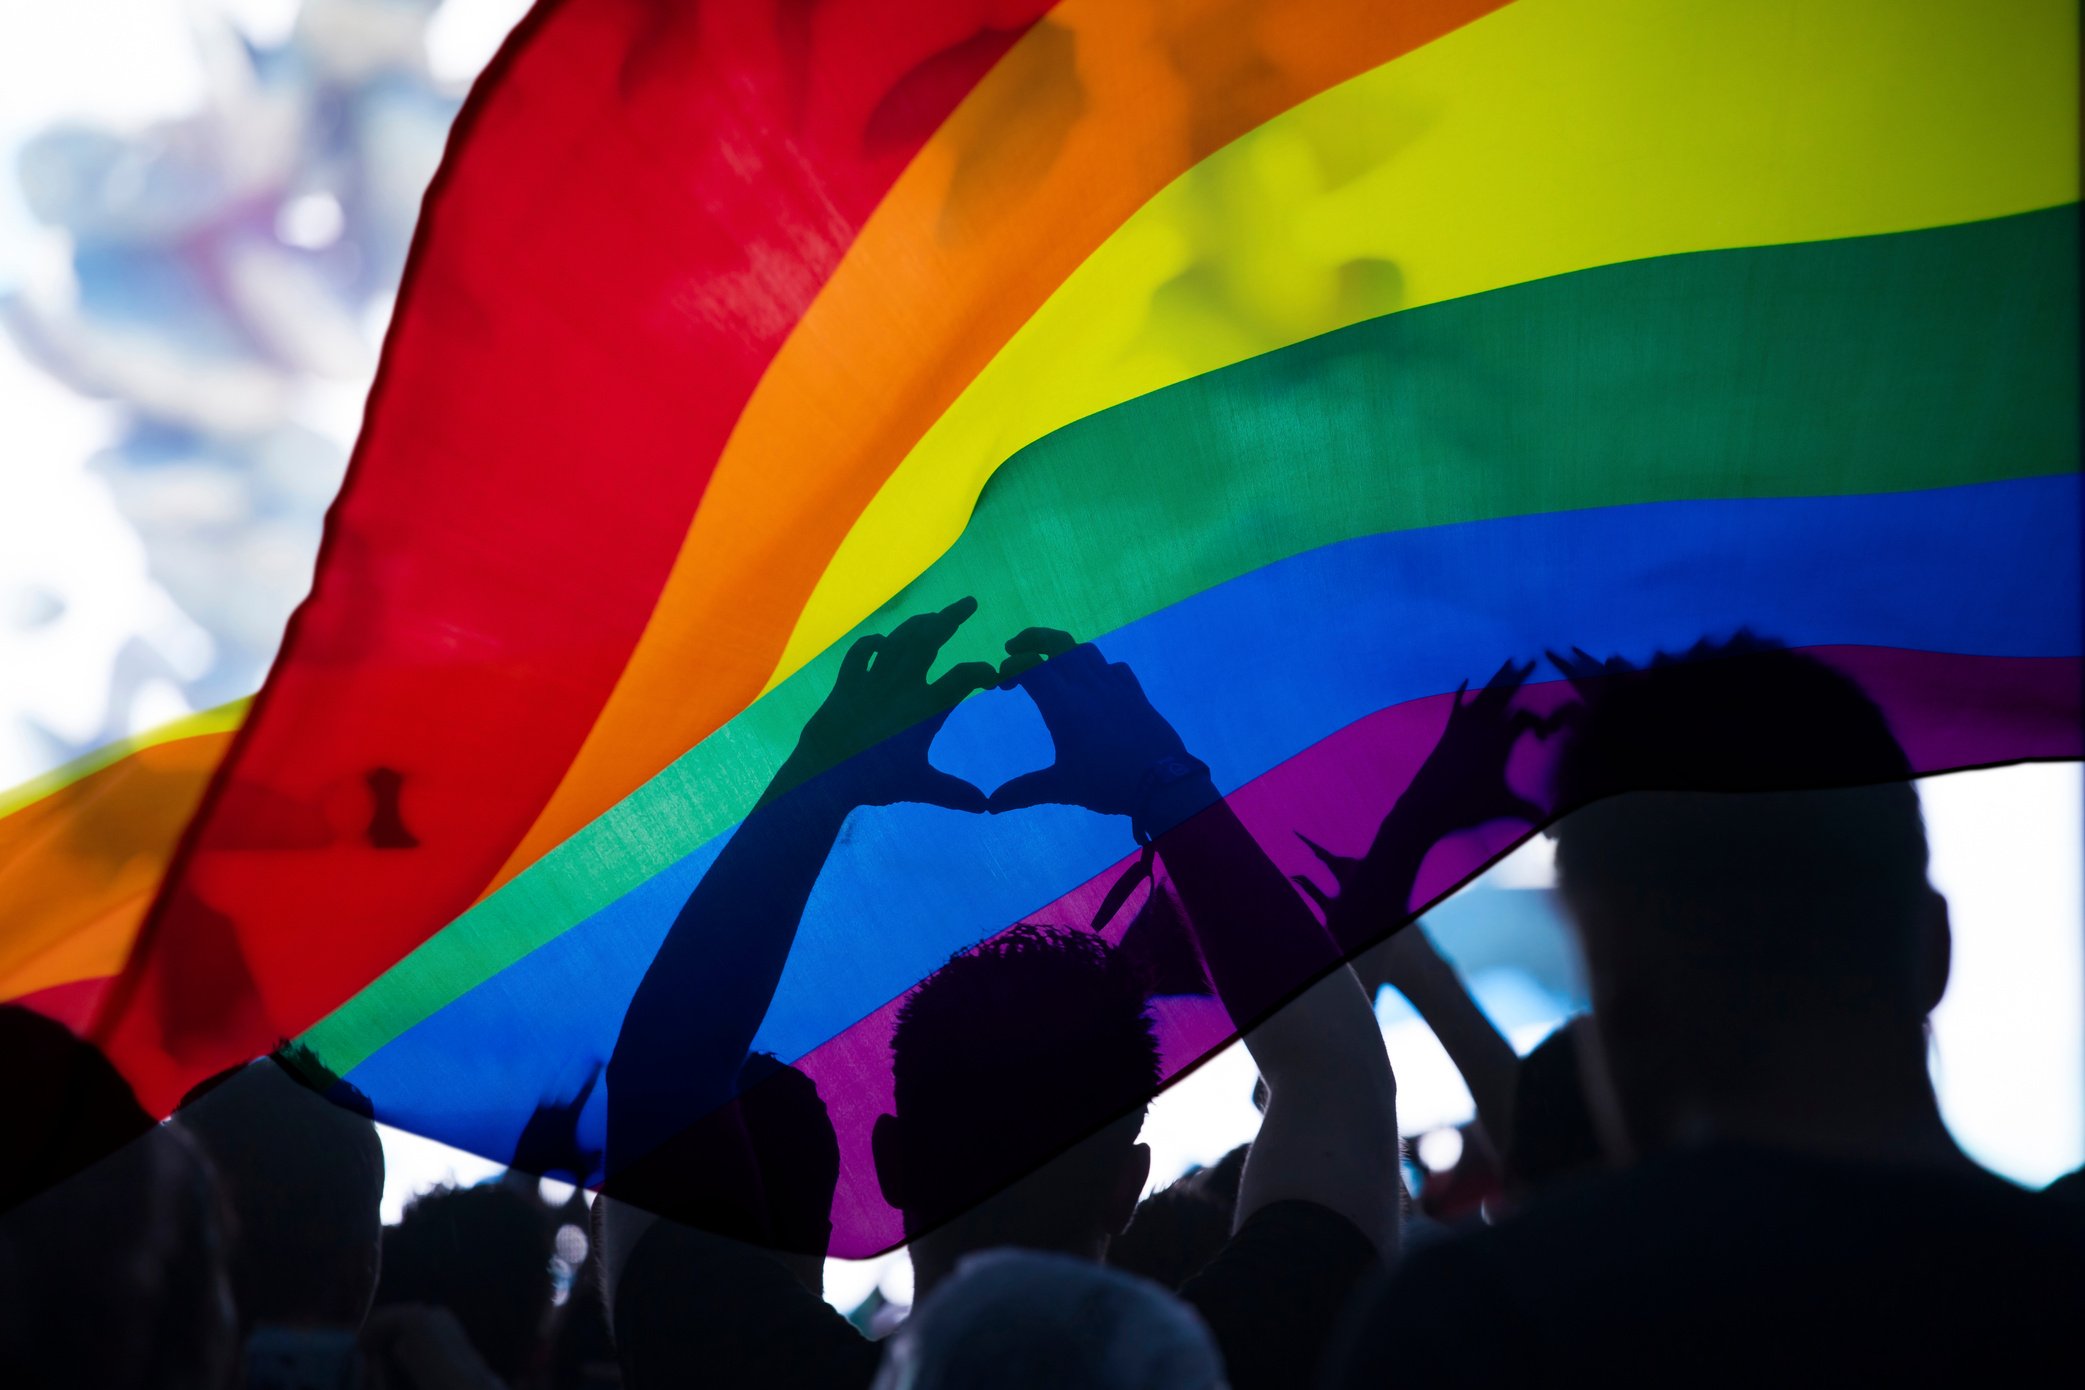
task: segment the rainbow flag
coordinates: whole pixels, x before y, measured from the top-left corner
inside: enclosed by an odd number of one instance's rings
[[[477,84],[427,201],[363,432],[306,601],[243,725],[232,712],[0,803],[0,986],[90,1030],[156,1109],[217,1069],[295,1037],[395,1123],[504,1159],[536,1108],[607,1059],[629,999],[679,906],[790,750],[854,638],[967,595],[980,605],[942,659],[991,659],[1023,627],[1062,627],[1127,663],[1275,855],[1310,860],[1291,832],[1358,847],[1438,733],[1449,692],[1508,658],[1573,647],[1640,658],[1748,625],[1853,674],[1886,711],[1919,771],[2081,755],[2077,9],[2067,0],[1764,0],[1744,6],[1650,0],[1001,0],[680,5],[545,0]],[[1062,806],[988,817],[904,804],[863,813],[821,879],[756,1044],[819,1082],[841,1143],[834,1254],[866,1254],[899,1238],[866,1159],[895,1001],[946,957],[1022,921],[1087,921],[1126,860],[1121,826]],[[958,708],[935,743],[937,764],[986,788],[1050,761],[1048,740],[1016,699],[987,692]],[[1159,1008],[1168,1076],[1232,1035],[1220,1009]],[[1520,824],[1431,860],[1422,894],[1440,896],[1528,831]],[[577,1123],[598,1142],[607,1096],[596,1088]]]

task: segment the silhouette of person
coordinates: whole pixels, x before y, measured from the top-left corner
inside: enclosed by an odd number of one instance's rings
[[[485,1367],[505,1383],[513,1386],[530,1366],[553,1295],[549,1267],[553,1235],[547,1215],[535,1200],[498,1183],[466,1188],[436,1188],[408,1204],[398,1225],[385,1229],[382,1266],[374,1300],[379,1310],[408,1304],[448,1310]]]
[[[1467,682],[1454,693],[1441,733],[1420,768],[1392,805],[1362,856],[1343,856],[1299,834],[1335,883],[1330,893],[1307,875],[1295,875],[1296,884],[1323,910],[1328,926],[1354,956],[1353,967],[1371,997],[1386,983],[1402,993],[1436,1036],[1469,1087],[1482,1132],[1495,1153],[1510,1147],[1524,1070],[1509,1044],[1473,999],[1452,965],[1437,952],[1414,916],[1422,905],[1413,901],[1422,864],[1431,848],[1446,836],[1507,819],[1540,825],[1547,813],[1508,784],[1508,764],[1524,734],[1547,737],[1559,722],[1513,706],[1534,665],[1507,660],[1475,696],[1468,695]]]
[[[1545,810],[1513,789],[1507,778],[1507,764],[1523,735],[1548,736],[1558,723],[1512,704],[1534,668],[1508,659],[1476,695],[1468,696],[1466,680],[1453,695],[1443,730],[1413,778],[1391,805],[1367,849],[1358,858],[1338,854],[1299,835],[1330,873],[1337,891],[1328,893],[1307,877],[1297,875],[1296,884],[1324,910],[1327,926],[1346,951],[1359,953],[1396,931],[1414,917],[1412,898],[1425,856],[1443,837],[1505,819],[1540,825],[1547,818]],[[1400,949],[1384,948],[1364,968],[1371,983],[1381,982],[1383,969],[1403,957],[1424,956],[1428,948],[1416,939]]]
[[[9,1204],[0,1214],[0,1385],[90,1386],[121,1390],[220,1390],[234,1381],[237,1343],[219,1200],[208,1162],[183,1133],[170,1127],[138,1128],[142,1113],[127,1085],[102,1055],[58,1024],[16,1007],[0,1007],[0,1051],[10,1103],[9,1124],[0,1129]]]
[[[894,1111],[878,1120],[873,1138],[877,1172],[886,1199],[906,1214],[916,1286],[924,1297],[969,1252],[1009,1245],[1100,1259],[1109,1238],[1126,1227],[1148,1174],[1149,1150],[1137,1142],[1145,1106],[1161,1075],[1158,1046],[1145,1010],[1144,984],[1122,954],[1092,932],[1024,924],[952,959],[904,1000],[892,1041]],[[1086,1138],[1003,1190],[1004,1184],[1083,1133]]]
[[[4,1143],[0,1143],[0,1213],[6,1212],[111,1154],[150,1130],[154,1121],[138,1103],[131,1088],[99,1049],[79,1038],[66,1026],[20,1005],[0,1004],[0,1082],[4,1082],[9,1122]]]
[[[928,682],[934,655],[976,606],[967,599],[858,643],[775,783],[690,897],[635,996],[609,1067],[609,1192],[648,1155],[725,1106],[824,860],[852,808],[908,800],[1003,813],[1050,799],[1129,818],[1138,842],[1157,843],[1222,1004],[1241,1027],[1271,1090],[1264,1127],[1239,1183],[1236,1236],[1186,1292],[1216,1335],[1235,1385],[1286,1384],[1314,1355],[1348,1289],[1397,1236],[1395,1089],[1368,1002],[1307,906],[1218,798],[1212,782],[1126,670],[1059,632],[1033,628],[1009,641],[1002,668],[968,662]],[[917,1286],[925,1298],[973,1251],[1005,1243],[1094,1258],[1128,1219],[1150,1161],[1135,1137],[1158,1070],[1141,982],[1093,933],[1029,925],[956,957],[905,1001],[892,1049],[896,1104],[872,1136],[878,1177],[909,1232]],[[628,1383],[638,1387],[701,1375],[714,1383],[867,1385],[878,1353],[816,1297],[815,1268],[791,1268],[748,1243],[657,1221],[615,1202],[606,1213],[611,1304]],[[1053,766],[1010,782],[991,798],[928,765],[927,749],[948,709],[964,694],[1003,681],[1028,692],[1056,744]],[[671,1339],[631,1308],[656,1300],[644,1286],[682,1290],[680,1323]],[[1322,975],[1288,1010],[1272,1012],[1291,992]],[[671,1199],[656,1179],[635,1192]]]
[[[210,1162],[226,1221],[225,1244],[238,1333],[238,1382],[251,1390],[354,1384],[378,1390],[493,1390],[502,1383],[484,1364],[450,1310],[431,1304],[394,1304],[372,1312],[381,1260],[384,1157],[366,1097],[330,1074],[305,1048],[294,1047],[228,1070],[192,1088],[163,1132],[184,1136]]]
[[[879,1352],[819,1297],[839,1159],[830,1119],[810,1079],[748,1052],[789,954],[805,905],[846,819],[856,808],[918,800],[982,813],[985,794],[930,765],[926,750],[957,701],[998,681],[995,667],[966,663],[929,682],[927,669],[976,604],[966,599],[938,612],[915,615],[886,635],[864,637],[845,655],[832,694],[803,729],[796,748],[682,907],[633,998],[605,1073],[609,1090],[607,1172],[599,1213],[606,1299],[628,1385],[868,1383]]]
[[[230,1249],[233,1288],[243,1341],[260,1326],[337,1331],[350,1351],[375,1291],[382,1235],[381,1204],[385,1167],[381,1143],[366,1109],[327,1100],[273,1059],[261,1059],[203,1084],[186,1096],[172,1121],[208,1156],[233,1219]]]
[[[1151,1280],[1166,1288],[1177,1290],[1212,1260],[1228,1240],[1233,1214],[1229,1204],[1195,1184],[1193,1173],[1151,1194],[1138,1204],[1127,1227],[1107,1244],[1106,1259],[1110,1266]]]
[[[1550,1196],[1496,1227],[1425,1249],[1361,1301],[1331,1384],[1643,1381],[1723,1384],[2068,1381],[2081,1369],[2075,1310],[2085,1304],[2085,1238],[2077,1221],[1972,1164],[1943,1127],[1927,1073],[1925,1020],[1947,983],[1947,906],[1926,880],[1926,841],[1908,764],[1877,707],[1850,681],[1818,661],[1748,638],[1634,671],[1618,661],[1559,660],[1587,697],[1556,770],[1557,805],[1576,809],[1555,830],[1560,891],[1584,947],[1594,1008],[1580,1060],[1599,1133],[1633,1165]]]

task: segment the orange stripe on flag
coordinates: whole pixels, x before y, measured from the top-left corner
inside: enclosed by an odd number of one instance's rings
[[[232,739],[228,729],[153,744],[63,786],[0,819],[0,1001],[120,971],[174,847]]]
[[[679,756],[759,695],[828,559],[882,482],[959,393],[1083,258],[1146,200],[1206,155],[1298,102],[1499,8],[1503,0],[1422,0],[1388,7],[1372,0],[1196,0],[1154,8],[1103,0],[1065,0],[1016,44],[928,142],[892,188],[760,383],[728,443],[644,634],[608,702],[549,803],[493,881],[495,889]]]

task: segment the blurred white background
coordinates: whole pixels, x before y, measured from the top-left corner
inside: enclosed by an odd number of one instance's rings
[[[463,91],[522,12],[526,0],[0,0],[0,789],[113,739],[252,692],[262,678],[287,615],[306,590],[321,523],[352,443],[419,199]],[[2080,903],[2081,781],[2076,767],[2030,767],[1932,778],[1922,789],[1935,847],[1934,878],[1952,900],[1957,934],[1956,978],[1934,1022],[1934,1070],[1949,1123],[1977,1158],[2022,1182],[2039,1184],[2085,1161],[2085,903]],[[1564,947],[1543,893],[1549,869],[1538,841],[1435,914],[1436,940],[1468,971],[1483,1004],[1525,1051],[1576,1002]],[[1157,1185],[1218,1157],[1254,1131],[1250,1066],[1235,1047],[1160,1098],[1147,1127]],[[1386,992],[1379,1009],[1399,1079],[1403,1128],[1416,1135],[1468,1119],[1470,1099],[1437,1044],[1401,1000]],[[484,1180],[497,1164],[388,1130],[387,1219],[432,1182]],[[845,1309],[878,1284],[900,1302],[910,1296],[902,1260],[831,1264],[828,1297]]]

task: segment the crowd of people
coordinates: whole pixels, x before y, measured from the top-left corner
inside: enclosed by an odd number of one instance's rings
[[[381,1153],[366,1103],[309,1059],[285,1052],[214,1079],[156,1126],[93,1048],[23,1010],[0,1010],[0,1047],[18,1121],[0,1156],[0,1381],[10,1385],[295,1388],[681,1386],[1211,1388],[1605,1382],[2075,1383],[2085,1368],[2085,1207],[2076,1177],[2033,1193],[1979,1168],[1948,1135],[1929,1080],[1927,1018],[1948,984],[1950,938],[1908,764],[1877,707],[1847,678],[1805,655],[1750,639],[1642,667],[1560,658],[1581,700],[1545,718],[1515,706],[1531,667],[1509,663],[1482,691],[1456,696],[1444,732],[1358,857],[1318,850],[1332,886],[1281,872],[1128,669],[1063,633],[1034,628],[1008,641],[1006,663],[927,671],[975,606],[962,602],[858,643],[792,756],[680,911],[633,998],[605,1073],[609,1128],[598,1171],[552,1110],[523,1142],[516,1171],[592,1173],[599,1194],[551,1211],[531,1178],[426,1194],[384,1228]],[[958,954],[904,997],[890,1040],[890,1101],[860,1162],[902,1222],[918,1300],[896,1329],[833,1309],[820,1284],[843,1181],[831,1094],[753,1044],[824,862],[853,811],[908,800],[988,814],[1053,801],[1127,819],[1152,888],[1139,912],[1192,944],[1183,971],[1236,1021],[1260,1078],[1261,1125],[1252,1143],[1152,1194],[1140,1126],[1163,1074],[1148,958],[1090,922],[1029,922]],[[1422,863],[1443,838],[1503,819],[1550,820],[1560,896],[1584,956],[1592,1008],[1518,1058],[1411,919]],[[1380,985],[1400,990],[1441,1040],[1476,1100],[1471,1136],[1498,1170],[1482,1200],[1421,1210],[1403,1185],[1394,1070],[1371,1006]],[[927,748],[957,699],[992,685],[1028,692],[1055,741],[1056,762],[987,794],[932,767]],[[1509,787],[1506,763],[1526,738],[1552,749],[1546,805]],[[585,1259],[562,1302],[552,1293],[552,1246],[566,1223],[586,1226]]]

